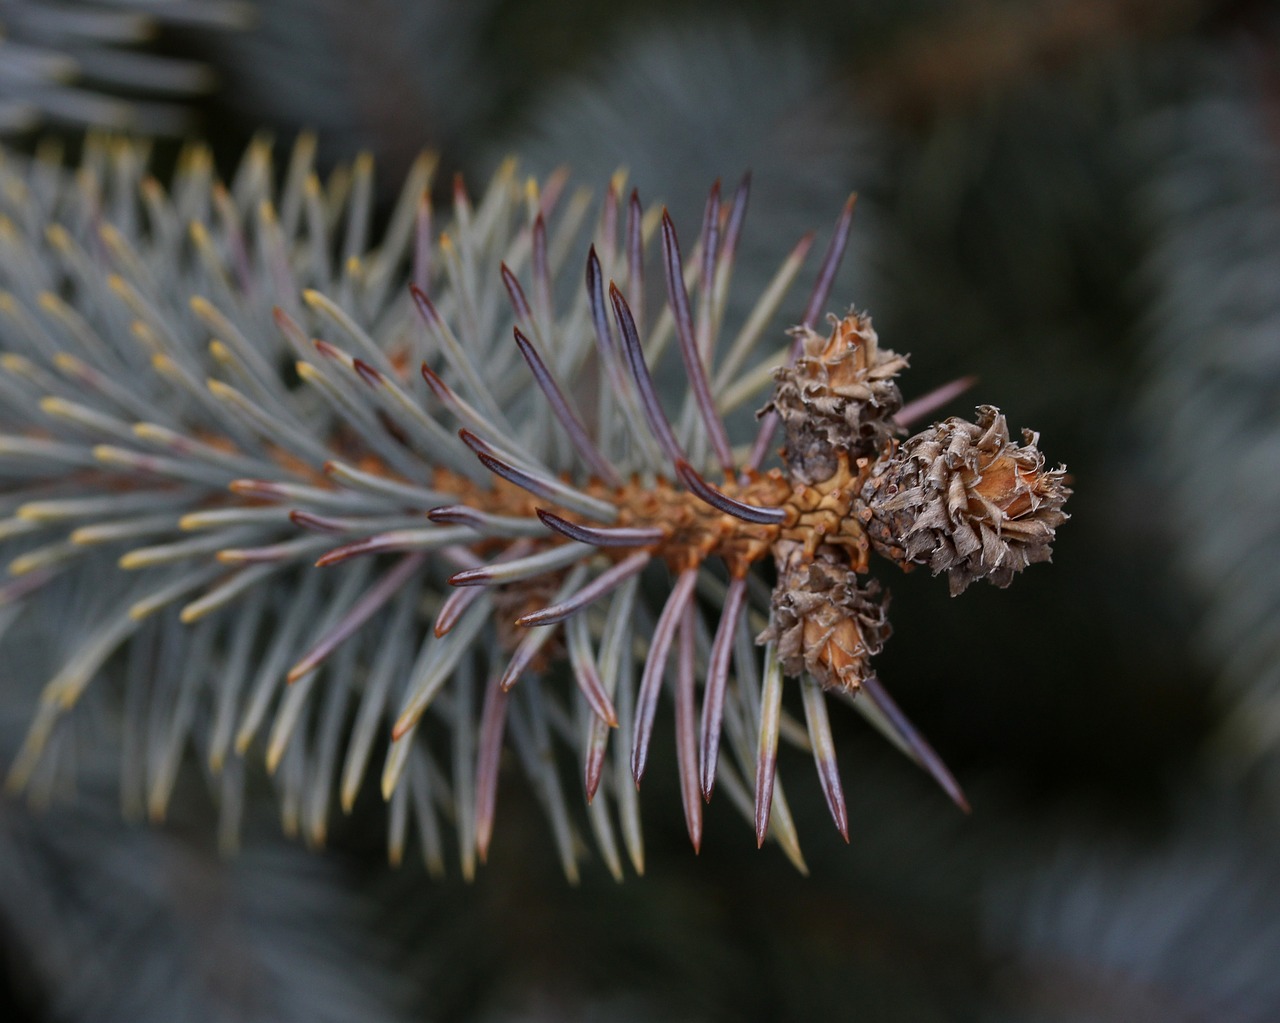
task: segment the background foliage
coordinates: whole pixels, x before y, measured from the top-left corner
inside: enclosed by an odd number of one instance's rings
[[[975,588],[956,603],[918,574],[893,581],[895,637],[878,663],[882,675],[967,788],[975,812],[967,818],[848,714],[836,721],[852,825],[849,849],[830,830],[818,785],[792,784],[791,798],[806,835],[810,877],[797,876],[774,848],[757,853],[726,805],[713,804],[700,857],[689,852],[670,775],[646,782],[647,877],[617,886],[598,868],[570,889],[520,778],[508,777],[492,859],[476,884],[428,880],[417,864],[385,868],[378,806],[359,806],[322,853],[305,854],[252,827],[239,858],[220,860],[198,787],[163,830],[119,824],[105,766],[76,805],[41,814],[9,798],[0,804],[0,918],[11,1019],[474,1019],[1271,1020],[1280,1015],[1274,964],[1280,954],[1279,809],[1280,696],[1280,275],[1279,20],[1265,3],[1153,0],[674,3],[495,0],[463,6],[428,0],[259,0],[206,21],[164,16],[167,4],[118,1],[87,8],[152,12],[159,32],[102,45],[200,64],[214,75],[204,95],[170,94],[163,129],[209,137],[227,174],[252,132],[320,131],[325,160],[373,151],[388,197],[418,149],[438,145],[447,166],[478,182],[512,150],[532,172],[569,164],[578,181],[602,184],[617,165],[689,222],[711,180],[753,170],[756,188],[740,274],[761,279],[803,231],[830,223],[850,188],[861,190],[853,257],[834,295],[871,311],[883,342],[915,357],[915,389],[977,373],[972,403],[994,401],[1071,468],[1077,487],[1051,568],[1033,570],[1010,591]],[[16,748],[34,670],[9,654],[0,695],[5,750]],[[72,48],[66,35],[30,36],[27,2],[0,4],[6,43]],[[78,117],[30,106],[9,122],[73,136]],[[84,89],[152,103],[156,96],[88,75]]]

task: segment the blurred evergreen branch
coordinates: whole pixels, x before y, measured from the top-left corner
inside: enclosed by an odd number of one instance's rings
[[[1100,1023],[1168,1023],[1209,1019],[1226,1023],[1261,1023],[1273,1019],[1280,1000],[1280,981],[1275,972],[1275,949],[1280,946],[1280,890],[1274,868],[1280,848],[1273,819],[1258,819],[1247,800],[1202,792],[1185,800],[1172,825],[1153,835],[1122,840],[1088,824],[1068,826],[1035,867],[992,882],[987,905],[987,941],[1000,964],[991,1019],[1062,1023],[1086,1019]]]
[[[1245,59],[1241,70],[1221,68],[1196,96],[1152,115],[1140,139],[1160,168],[1143,189],[1143,206],[1156,237],[1144,269],[1151,302],[1145,384],[1138,410],[1153,452],[1156,483],[1170,498],[1162,525],[1174,541],[1178,576],[1199,603],[1198,647],[1205,663],[1216,667],[1232,712],[1224,743],[1236,761],[1280,748],[1280,496],[1276,470],[1280,460],[1280,288],[1280,154],[1274,124],[1277,96],[1272,73]]]
[[[0,803],[0,912],[11,940],[24,958],[20,978],[24,999],[57,1019],[108,1021],[273,1021],[406,1020],[407,984],[392,973],[383,940],[371,929],[375,918],[339,865],[260,831],[245,852],[229,861],[219,857],[207,831],[172,832],[121,824],[115,802],[99,790],[76,803],[35,814],[8,798]]]
[[[6,0],[0,4],[0,136],[54,124],[137,132],[154,136],[176,136],[192,128],[190,102],[216,87],[216,76],[203,64],[158,51],[155,38],[160,31],[216,32],[241,28],[253,17],[248,0],[102,0],[95,2],[32,0]]]

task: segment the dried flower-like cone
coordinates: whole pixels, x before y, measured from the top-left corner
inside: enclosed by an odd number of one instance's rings
[[[776,370],[774,395],[764,411],[777,411],[786,432],[785,462],[794,476],[803,483],[817,483],[829,478],[836,470],[838,450],[847,452],[851,459],[877,455],[899,431],[892,418],[903,402],[895,377],[907,366],[906,358],[880,347],[869,316],[852,313],[835,322],[830,335],[825,337],[808,327],[796,328],[795,336],[801,350],[793,364]]]
[[[1056,527],[1069,518],[1061,509],[1069,494],[1064,467],[1046,471],[1035,432],[1024,431],[1022,445],[1011,442],[1005,417],[993,406],[980,406],[976,424],[952,417],[904,441],[896,453],[876,466],[862,489],[867,534],[878,552],[896,561],[927,566],[936,574],[947,572],[952,596],[961,592],[974,580],[984,578],[1003,588],[1027,565],[1049,560]]]
[[[779,659],[786,674],[795,677],[808,673],[826,689],[858,690],[863,680],[871,675],[870,658],[880,651],[892,630],[887,620],[888,598],[874,579],[863,584],[850,567],[820,553],[814,560],[806,562],[798,545],[780,562],[779,581],[773,592],[770,624],[756,642],[776,641]]]

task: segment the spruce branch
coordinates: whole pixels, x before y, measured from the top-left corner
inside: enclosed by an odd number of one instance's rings
[[[245,756],[258,752],[279,786],[284,830],[324,843],[335,793],[348,811],[385,742],[380,778],[393,860],[404,855],[407,820],[416,821],[429,868],[441,868],[440,821],[455,823],[464,875],[490,851],[504,748],[524,765],[570,879],[577,876],[582,840],[556,759],[568,748],[581,772],[602,857],[619,873],[617,831],[636,871],[644,867],[637,798],[665,688],[673,689],[677,762],[690,841],[701,845],[703,804],[719,781],[765,839],[771,832],[798,863],[798,845],[775,769],[780,736],[807,736],[837,829],[849,833],[824,690],[854,700],[963,806],[958,785],[872,673],[869,660],[889,633],[882,600],[869,572],[871,548],[906,567],[916,561],[1000,584],[1047,553],[1067,492],[1027,434],[1017,447],[993,409],[971,425],[953,419],[901,443],[900,358],[879,347],[866,316],[835,317],[829,339],[815,333],[851,236],[852,199],[839,214],[780,370],[716,372],[749,180],[726,198],[713,186],[696,239],[680,239],[673,219],[613,178],[590,222],[587,200],[519,178],[507,162],[477,198],[456,180],[451,211],[432,210],[430,158],[415,163],[381,237],[370,241],[374,166],[367,157],[321,181],[310,165],[315,142],[301,138],[278,187],[266,143],[253,144],[229,184],[216,181],[203,148],[188,149],[167,192],[146,174],[144,154],[119,140],[92,140],[76,175],[46,160],[6,159],[0,239],[0,389],[0,536],[11,579],[0,592],[17,625],[68,600],[66,659],[45,683],[30,731],[8,774],[12,790],[51,784],[72,771],[79,713],[103,674],[119,678],[128,751],[126,803],[164,817],[188,745],[220,779],[224,813],[239,812]],[[744,314],[729,355],[750,351],[785,304],[785,287],[768,287]],[[723,418],[731,402],[778,378],[755,437],[734,441]],[[803,727],[781,705],[787,675],[801,675]],[[674,396],[655,373],[665,355],[682,366],[687,389]],[[651,242],[666,295],[655,301],[644,267]],[[770,601],[752,595],[771,562],[777,575]],[[786,432],[780,465],[765,463],[779,422]],[[927,500],[880,502],[899,490]],[[969,561],[939,564],[939,550]],[[767,646],[761,668],[751,638]]]

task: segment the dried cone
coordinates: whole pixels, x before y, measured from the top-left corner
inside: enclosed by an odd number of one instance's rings
[[[876,456],[900,430],[891,418],[902,406],[902,395],[894,379],[907,365],[906,358],[880,347],[869,317],[853,312],[837,322],[832,316],[833,331],[826,337],[807,327],[796,328],[794,334],[801,349],[793,364],[776,370],[772,402],[762,411],[777,410],[787,435],[784,458],[791,473],[799,481],[811,485],[830,478],[837,469],[836,452],[843,449],[851,459]]]
[[[823,556],[823,551],[812,561],[805,560],[797,544],[780,566],[779,580],[773,591],[770,624],[757,642],[776,641],[778,655],[785,673],[795,678],[806,673],[818,680],[824,688],[855,691],[871,673],[870,658],[881,650],[892,630],[887,620],[888,597],[881,595],[879,584],[871,579],[864,586],[849,565]]]
[[[1046,472],[1037,434],[1024,430],[1022,446],[1011,442],[1005,417],[993,406],[980,406],[976,424],[952,417],[904,441],[895,454],[876,465],[862,490],[867,534],[878,552],[896,561],[927,566],[936,574],[947,572],[952,596],[960,593],[974,580],[984,578],[1003,588],[1028,564],[1049,560],[1056,527],[1069,518],[1061,509],[1069,494],[1064,467]]]

